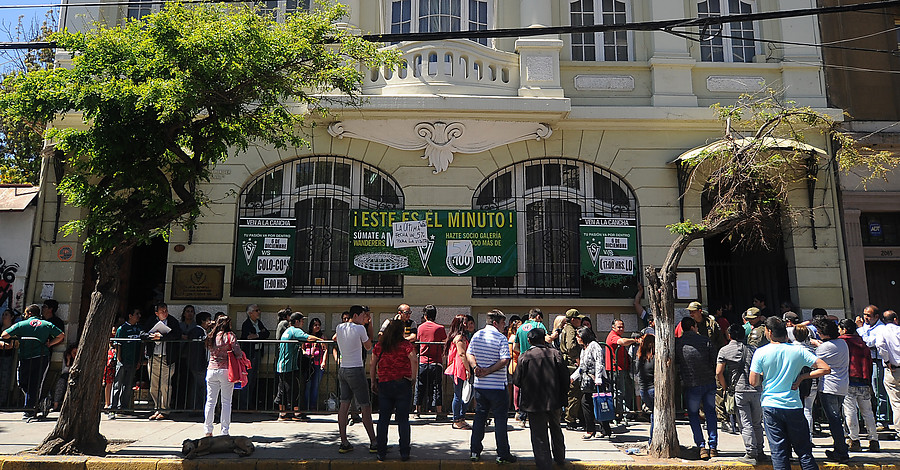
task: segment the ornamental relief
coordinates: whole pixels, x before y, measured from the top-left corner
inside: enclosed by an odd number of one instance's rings
[[[465,120],[453,121],[381,120],[348,120],[335,122],[329,125],[328,130],[329,134],[340,139],[347,137],[363,139],[379,143],[401,150],[413,151],[424,150],[422,158],[426,160],[436,174],[447,170],[456,153],[474,154],[507,144],[528,140],[539,140],[549,137],[553,130],[545,123]]]

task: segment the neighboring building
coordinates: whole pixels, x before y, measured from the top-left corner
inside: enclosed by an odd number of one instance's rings
[[[698,43],[662,32],[624,32],[469,41],[403,42],[395,45],[406,60],[406,68],[369,71],[362,89],[368,100],[360,109],[336,110],[335,118],[312,130],[311,147],[281,152],[257,147],[216,167],[206,188],[213,202],[193,232],[175,231],[168,241],[135,253],[131,270],[123,270],[125,304],[140,305],[152,301],[154,286],[177,316],[179,302],[241,314],[247,303],[260,303],[269,314],[288,304],[333,326],[336,315],[353,303],[368,304],[380,319],[394,313],[399,303],[437,305],[442,323],[455,313],[481,314],[496,306],[512,314],[539,306],[551,317],[572,307],[596,317],[596,329],[606,330],[612,317],[621,315],[630,331],[639,326],[632,307],[635,279],[626,273],[643,274],[643,266],[660,264],[673,238],[665,225],[702,216],[700,194],[687,194],[681,209],[676,159],[688,150],[714,142],[724,131],[708,106],[733,101],[743,92],[758,90],[762,82],[784,90],[784,98],[840,116],[839,110],[827,110],[819,49],[795,45],[769,49],[751,39],[764,38],[805,45],[819,42],[814,16],[782,20],[724,25],[722,35]],[[814,0],[725,1],[499,0],[351,0],[349,23],[362,31],[405,32],[630,22],[816,7]],[[847,306],[834,181],[823,168],[814,193],[818,216],[813,230],[804,219],[785,229],[784,250],[737,265],[729,251],[697,245],[682,259],[687,289],[707,299],[731,300],[739,311],[749,306],[753,291],[767,292],[771,307],[787,297],[804,308],[824,307],[842,312]],[[409,248],[411,255],[349,252],[354,239],[365,246],[372,236],[358,211],[446,211],[491,210],[516,221],[511,233],[491,232],[513,251],[483,257],[471,248],[490,245],[459,231],[444,234],[453,241]],[[38,283],[57,278],[57,298],[84,314],[90,261],[74,236],[58,242],[77,247],[74,261],[61,262],[43,229]],[[134,1],[130,6],[80,7],[70,0],[62,25],[79,30],[87,19],[103,18],[112,23],[159,8]],[[628,220],[614,241],[591,251],[578,226],[590,217]],[[635,253],[611,258],[604,269],[621,277],[582,277],[581,255],[597,257],[628,247]],[[397,269],[424,269],[449,272],[442,276],[397,275]],[[278,16],[305,2],[265,2]],[[473,254],[479,264],[515,262],[503,268],[465,265]],[[44,227],[55,212],[55,198],[46,198]],[[792,195],[797,206],[809,205],[806,187]],[[63,218],[77,216],[75,209],[63,208]],[[810,144],[827,150],[829,142],[812,140]],[[438,267],[425,262],[429,256],[438,257]],[[44,179],[43,189],[52,192],[53,182]],[[428,218],[459,216],[440,212]]]
[[[846,110],[848,117],[842,127],[871,149],[900,153],[900,6],[886,9],[821,16],[822,43],[835,43],[843,46],[873,50],[845,50],[825,48],[827,94],[830,106]],[[874,182],[865,189],[854,174],[840,174],[840,184],[847,264],[849,273],[849,291],[853,315],[860,315],[865,306],[872,302],[883,309],[900,308],[900,207],[900,183],[895,176],[889,181]],[[822,6],[850,5],[865,2],[861,0],[824,0]]]
[[[24,307],[24,294],[29,282],[31,266],[30,264],[35,220],[38,206],[38,187],[27,184],[0,184],[0,239],[2,243],[0,247],[0,312],[10,308],[21,313]]]

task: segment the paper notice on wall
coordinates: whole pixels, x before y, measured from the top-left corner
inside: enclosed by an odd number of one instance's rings
[[[54,295],[55,283],[43,283],[41,293],[40,295],[41,299],[52,299]]]
[[[426,247],[428,243],[427,222],[424,220],[414,220],[416,221],[394,222],[392,225],[392,239],[394,248],[421,247]]]
[[[677,280],[676,283],[676,297],[679,299],[688,299],[692,297],[692,294],[689,281],[685,280]]]

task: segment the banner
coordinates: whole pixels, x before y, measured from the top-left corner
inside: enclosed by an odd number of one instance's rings
[[[296,223],[295,219],[267,218],[241,218],[239,223],[233,274],[232,295],[237,296],[289,296],[291,292]]]
[[[352,210],[351,214],[350,275],[378,273],[429,276],[515,276],[517,272],[517,232],[515,211],[496,211],[448,210],[432,211],[423,210],[391,211]]]
[[[581,241],[580,250],[580,259],[583,297],[621,298],[634,296],[639,274],[636,219],[598,218],[586,218],[580,228]]]

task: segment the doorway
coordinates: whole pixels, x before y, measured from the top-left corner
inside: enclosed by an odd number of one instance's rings
[[[882,311],[890,309],[895,309],[900,308],[900,261],[893,260],[891,261],[865,261],[867,286],[869,299],[869,303],[878,306]]]

